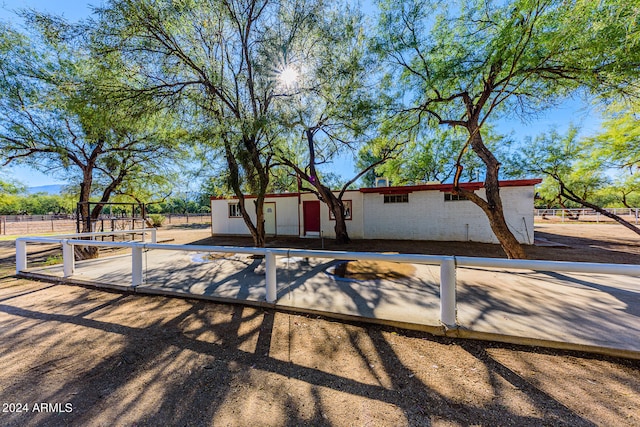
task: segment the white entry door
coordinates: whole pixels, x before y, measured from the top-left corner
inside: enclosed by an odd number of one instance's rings
[[[276,202],[265,202],[264,205],[265,235],[276,236]]]

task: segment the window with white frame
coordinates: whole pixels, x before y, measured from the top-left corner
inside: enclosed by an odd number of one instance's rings
[[[229,209],[229,217],[235,218],[238,217],[242,217],[241,209],[239,203],[231,203],[228,205]]]
[[[409,203],[408,194],[387,194],[389,195],[384,195],[384,202],[385,204],[390,203]]]
[[[448,193],[444,193],[444,201],[463,201],[468,200],[465,196],[458,194]]]

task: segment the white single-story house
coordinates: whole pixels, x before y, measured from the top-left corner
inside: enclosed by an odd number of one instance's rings
[[[425,184],[412,186],[364,188],[346,191],[343,197],[347,219],[347,231],[352,239],[382,239],[468,241],[498,243],[482,210],[472,202],[452,193],[453,184]],[[292,193],[270,194],[266,196],[264,206],[265,228],[267,236],[335,237],[334,227],[335,223],[326,204],[318,200],[314,193]],[[538,179],[500,181],[500,190],[507,224],[520,243],[533,245],[534,186],[542,181]],[[250,235],[249,231],[241,215],[237,198],[211,197],[212,235]],[[461,183],[462,188],[473,191],[484,198],[483,182]],[[246,196],[246,202],[250,215],[255,222],[254,196]]]

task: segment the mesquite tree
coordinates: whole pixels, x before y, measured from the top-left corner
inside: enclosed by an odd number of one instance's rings
[[[447,2],[416,0],[395,1],[383,0],[375,48],[389,63],[404,92],[399,112],[417,127],[425,119],[435,124],[461,128],[468,134],[467,142],[459,154],[454,182],[454,189],[481,208],[488,218],[492,229],[509,258],[525,258],[525,252],[507,225],[499,187],[500,161],[486,145],[484,139],[484,125],[499,114],[512,115],[526,115],[552,105],[577,90],[584,88],[595,93],[627,92],[636,86],[640,51],[638,47],[637,2],[610,2],[547,0],[476,1],[464,0]],[[467,147],[474,151],[485,165],[484,183],[486,198],[457,186],[463,165],[460,159]]]
[[[276,139],[274,101],[280,64],[290,44],[305,34],[299,30],[311,16],[308,12],[313,3],[266,0],[175,1],[165,0],[111,0],[98,10],[102,44],[105,51],[118,52],[136,73],[136,82],[129,87],[129,97],[154,100],[172,107],[188,103],[194,131],[206,136],[206,143],[219,150],[226,162],[227,184],[237,197],[243,219],[257,246],[264,246],[265,238],[263,206],[272,167],[272,145]],[[251,216],[246,193],[254,194],[255,224]]]
[[[524,173],[543,175],[546,181],[546,193],[551,193],[554,200],[558,200],[561,204],[566,200],[593,210],[619,223],[640,236],[640,229],[613,212],[604,208],[597,200],[600,193],[612,189],[611,175],[617,172],[622,172],[626,175],[629,171],[612,168],[608,157],[599,152],[602,147],[598,144],[594,145],[592,140],[578,138],[577,128],[572,128],[564,135],[554,131],[539,136],[527,142],[520,156],[513,161],[517,168]],[[632,170],[630,175],[619,177],[618,185],[627,182],[621,191],[623,203],[631,193],[638,191],[637,185],[640,175],[637,170]],[[633,162],[637,162],[636,153],[626,151],[618,157],[624,157]],[[605,131],[595,138],[605,137],[609,132]],[[634,139],[632,135],[627,135],[626,140]],[[622,141],[618,141],[621,147],[626,145]],[[605,150],[610,150],[609,145]]]
[[[87,46],[86,39],[79,37],[70,25],[58,18],[35,14],[27,16],[35,33],[30,37],[9,28],[3,28],[2,34],[4,50],[0,64],[2,71],[0,78],[0,150],[5,156],[5,163],[23,163],[76,185],[83,218],[97,219],[104,205],[126,181],[143,174],[162,179],[162,164],[177,153],[174,123],[170,118],[154,110],[114,103],[104,89],[106,84],[117,85],[122,71],[104,57],[96,57]],[[98,256],[95,248],[88,247],[78,255],[83,258]],[[90,200],[98,201],[90,212],[88,204]],[[88,221],[82,231],[93,231],[86,228]]]
[[[280,91],[283,95],[281,104],[284,111],[281,124],[289,138],[275,149],[279,163],[292,169],[304,185],[304,189],[312,192],[327,205],[335,220],[336,243],[342,244],[350,242],[345,219],[345,209],[342,199],[347,188],[367,172],[394,156],[400,147],[399,143],[387,138],[374,138],[373,133],[379,130],[378,120],[381,106],[374,89],[376,65],[367,51],[365,31],[361,15],[356,11],[346,7],[329,10],[317,9],[315,18],[305,29],[306,37],[291,46],[287,63],[280,77]],[[358,172],[335,193],[327,184],[320,169],[324,165],[331,162],[336,156],[351,152],[355,158],[356,152],[365,148],[376,152],[377,156],[365,164],[361,164]]]

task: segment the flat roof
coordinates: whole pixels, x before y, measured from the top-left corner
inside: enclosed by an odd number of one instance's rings
[[[357,191],[363,193],[394,194],[403,194],[418,191],[434,191],[449,192],[453,191],[453,184],[439,184],[424,184],[408,186],[397,186],[381,187],[361,188],[357,190],[347,190],[347,192]],[[542,182],[542,179],[537,178],[535,179],[506,180],[499,181],[500,188],[511,187],[516,187],[533,186]],[[266,194],[265,198],[297,197],[303,194],[312,194],[309,192],[295,192],[291,193],[276,193]],[[459,183],[460,188],[473,191],[480,189],[484,187],[484,182]],[[210,200],[237,199],[237,196],[211,196]],[[246,195],[245,198],[255,198],[255,195]]]
[[[358,191],[365,193],[396,194],[401,193],[408,193],[416,191],[435,191],[448,192],[453,191],[453,183],[439,184],[425,184],[409,186],[383,187],[362,188]],[[542,182],[542,179],[522,179],[520,180],[507,180],[499,181],[500,188],[509,187],[533,186]],[[474,191],[484,187],[484,182],[469,182],[467,183],[460,183],[459,187],[466,190]]]

